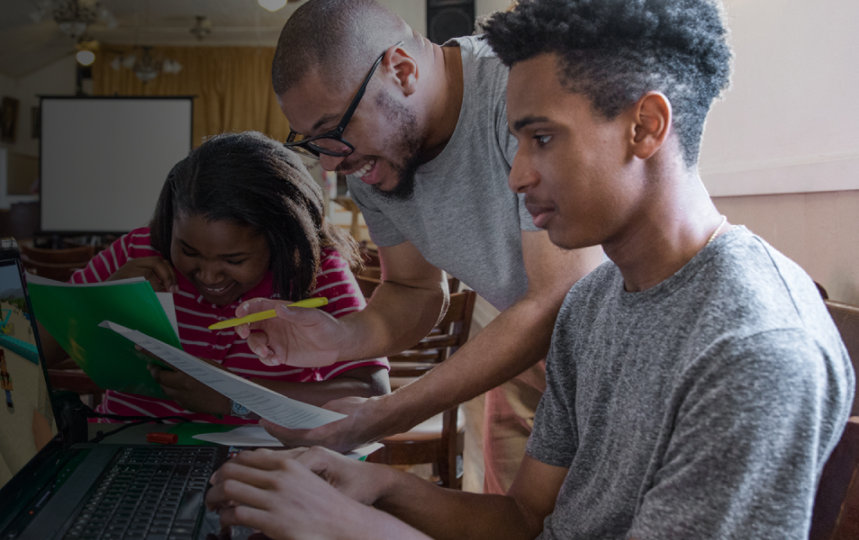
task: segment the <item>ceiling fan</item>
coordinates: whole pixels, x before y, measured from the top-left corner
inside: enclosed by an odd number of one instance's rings
[[[92,64],[95,58],[95,54],[100,47],[100,43],[92,36],[91,29],[99,25],[111,29],[117,27],[117,22],[113,15],[96,0],[39,0],[35,5],[35,10],[30,13],[30,17],[36,24],[55,24],[60,34],[73,44],[75,50],[78,63],[85,66]]]

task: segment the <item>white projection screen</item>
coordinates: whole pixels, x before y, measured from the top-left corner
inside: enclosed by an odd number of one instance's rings
[[[170,169],[190,152],[192,144],[192,100],[190,96],[168,97],[66,97],[44,96],[41,101],[40,180],[40,228],[43,233],[122,233],[149,223],[162,186]]]

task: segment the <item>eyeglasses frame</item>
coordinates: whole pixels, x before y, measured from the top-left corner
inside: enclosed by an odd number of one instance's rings
[[[284,146],[290,148],[302,149],[317,157],[321,154],[337,157],[345,157],[354,152],[354,146],[343,138],[342,136],[361,100],[371,79],[387,52],[387,48],[377,58],[365,77],[362,83],[336,127],[326,132],[297,141],[294,140],[298,133],[291,129]],[[349,151],[339,152],[330,150],[311,144],[318,139],[334,139],[347,147]],[[394,45],[394,47],[402,45],[402,41]]]

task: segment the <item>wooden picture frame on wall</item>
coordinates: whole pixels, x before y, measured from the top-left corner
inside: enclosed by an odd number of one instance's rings
[[[12,144],[15,141],[18,107],[19,103],[17,99],[11,97],[5,96],[0,103],[0,142]]]

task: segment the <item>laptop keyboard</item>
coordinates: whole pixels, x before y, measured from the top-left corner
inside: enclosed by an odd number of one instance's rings
[[[205,489],[218,461],[217,447],[133,447],[123,449],[114,465],[108,469],[89,494],[89,498],[64,537],[68,539],[181,539],[192,538],[203,506]]]

